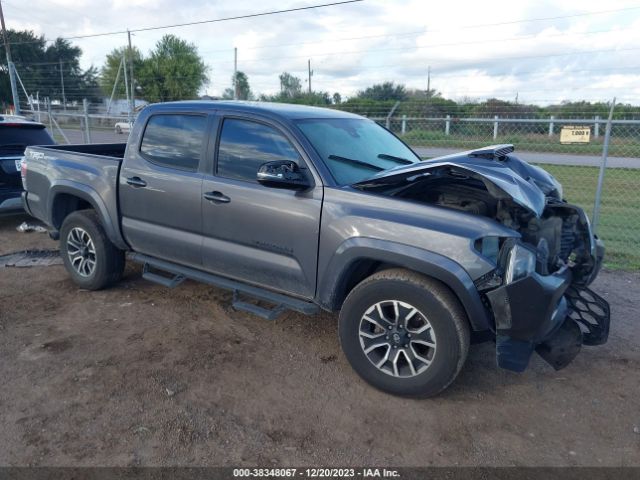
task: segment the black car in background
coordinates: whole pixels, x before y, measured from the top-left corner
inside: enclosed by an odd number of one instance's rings
[[[23,211],[21,200],[22,187],[20,165],[25,148],[32,145],[53,145],[55,142],[47,131],[44,124],[18,116],[5,115],[0,117],[0,214],[18,213]]]

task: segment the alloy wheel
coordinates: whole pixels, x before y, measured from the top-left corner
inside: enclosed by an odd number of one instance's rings
[[[89,234],[83,229],[79,227],[73,227],[70,231],[67,237],[67,254],[71,265],[77,273],[83,277],[88,277],[92,275],[96,267],[96,252],[94,243]]]
[[[394,377],[405,378],[413,377],[422,373],[432,364],[436,351],[436,336],[426,316],[416,308],[408,303],[395,300],[386,300],[376,303],[368,308],[360,320],[359,329],[360,344],[363,352],[370,362],[379,370]]]

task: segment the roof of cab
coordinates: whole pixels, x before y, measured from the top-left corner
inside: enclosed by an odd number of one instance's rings
[[[252,113],[258,113],[290,119],[325,118],[363,118],[361,116],[338,110],[304,105],[268,102],[246,101],[208,100],[195,100],[193,101],[181,101],[150,105],[148,108],[154,109],[161,106],[173,106],[185,108],[202,109],[202,108],[228,111],[242,111]]]

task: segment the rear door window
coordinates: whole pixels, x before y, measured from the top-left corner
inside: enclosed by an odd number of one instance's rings
[[[203,151],[206,127],[206,117],[199,115],[175,114],[160,114],[150,117],[147,123],[140,148],[142,156],[153,163],[167,167],[185,170],[196,171]]]

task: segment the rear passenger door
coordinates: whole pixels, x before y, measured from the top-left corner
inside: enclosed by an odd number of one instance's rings
[[[323,191],[322,184],[313,175],[300,147],[290,135],[277,126],[257,119],[230,116],[220,119],[215,171],[206,173],[203,183],[203,264],[207,270],[260,286],[306,298],[314,297],[315,289],[319,225]],[[314,186],[303,192],[264,187],[256,181],[258,167],[264,163],[278,160],[295,161],[313,180]]]
[[[119,195],[123,234],[129,244],[135,251],[194,267],[201,267],[202,219],[201,214],[203,174],[200,170],[207,146],[207,134],[208,116],[188,113],[157,113],[149,117],[142,133],[142,137],[134,148],[129,148],[121,170],[119,188]]]

